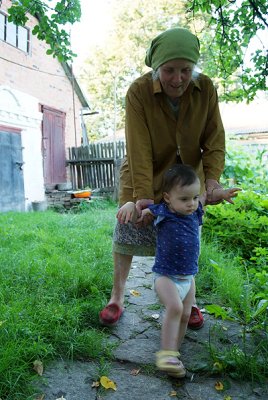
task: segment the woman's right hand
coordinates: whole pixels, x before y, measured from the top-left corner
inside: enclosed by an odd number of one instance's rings
[[[141,216],[141,214],[142,210],[146,208],[150,205],[154,204],[154,200],[150,199],[141,199],[136,202],[136,208],[138,212],[138,215]]]

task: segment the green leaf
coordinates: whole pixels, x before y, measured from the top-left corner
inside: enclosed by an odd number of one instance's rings
[[[234,319],[230,317],[227,312],[224,308],[220,306],[215,304],[210,304],[212,305],[206,305],[205,307],[207,311],[211,314],[212,314],[217,318],[221,318],[224,320],[232,320]]]

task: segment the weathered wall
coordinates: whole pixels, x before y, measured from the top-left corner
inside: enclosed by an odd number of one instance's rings
[[[74,100],[75,105],[73,105],[73,95],[72,86],[63,69],[59,61],[51,56],[46,54],[48,47],[45,43],[38,40],[35,36],[31,35],[31,50],[29,55],[20,50],[0,40],[0,84],[5,85],[33,96],[38,99],[39,103],[57,109],[66,113],[66,136],[65,143],[67,148],[75,145],[75,130],[76,128],[78,145],[81,143],[81,127],[79,113],[81,106],[80,101],[75,93]],[[3,0],[0,10],[5,12],[11,3],[11,0]],[[35,18],[29,15],[29,20],[26,25],[31,30],[36,22]]]

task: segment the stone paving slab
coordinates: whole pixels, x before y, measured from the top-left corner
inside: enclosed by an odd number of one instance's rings
[[[124,365],[120,363],[112,363],[109,378],[115,382],[117,387],[116,391],[110,389],[104,392],[100,389],[92,388],[92,383],[97,379],[96,372],[96,366],[92,363],[85,362],[85,363],[78,362],[72,363],[57,362],[52,365],[49,370],[44,376],[48,383],[40,387],[46,395],[45,400],[54,400],[63,398],[67,400],[95,400],[99,399],[116,400],[125,400],[129,399],[134,400],[148,399],[161,400],[166,400],[170,399],[170,394],[173,389],[171,382],[141,373],[135,376],[131,372],[130,366]]]
[[[233,343],[241,344],[241,327],[232,321],[225,321],[215,320],[212,316],[205,314],[205,325],[201,330],[197,331],[188,330],[181,350],[181,359],[188,369],[186,379],[177,379],[171,378],[155,369],[155,352],[159,350],[160,344],[160,333],[163,310],[158,305],[154,290],[152,290],[152,278],[151,269],[154,258],[138,257],[133,259],[133,265],[126,289],[126,303],[125,310],[118,325],[110,330],[109,341],[116,344],[113,353],[115,361],[111,363],[108,377],[116,383],[117,391],[92,388],[92,383],[99,379],[99,369],[98,362],[67,362],[61,361],[51,364],[45,371],[43,378],[43,384],[38,386],[45,396],[44,400],[152,400],[165,400],[176,398],[183,400],[224,400],[230,396],[229,400],[268,400],[268,389],[257,385],[252,386],[248,383],[235,381],[228,379],[231,388],[223,392],[216,392],[215,387],[216,381],[221,379],[194,372],[196,364],[199,368],[202,363],[206,364],[209,357],[208,346],[212,344],[226,348]],[[131,289],[140,293],[137,297],[130,293]],[[140,372],[136,375],[132,374],[133,370]],[[225,339],[221,342],[221,335]]]

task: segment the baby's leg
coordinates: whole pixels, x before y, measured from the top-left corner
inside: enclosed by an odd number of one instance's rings
[[[178,290],[174,282],[167,277],[162,276],[155,279],[155,289],[161,302],[162,302],[166,310],[162,325],[161,336],[161,350],[156,353],[156,364],[159,370],[167,372],[170,375],[180,378],[185,377],[186,371],[182,363],[178,358],[180,355],[178,351],[178,334],[180,330],[180,323],[183,312],[183,305],[179,295]]]
[[[161,340],[161,348],[164,350],[171,350],[178,351],[178,334],[180,327],[180,323],[183,312],[183,304],[178,292],[178,290],[175,284],[172,280],[165,276],[160,276],[155,281],[155,289],[158,296],[161,302],[165,307],[165,313],[162,325]]]
[[[189,319],[191,314],[192,305],[194,304],[195,300],[195,280],[193,279],[189,290],[184,300],[183,301],[183,312],[180,323],[178,338],[178,349],[179,349],[185,336]]]

